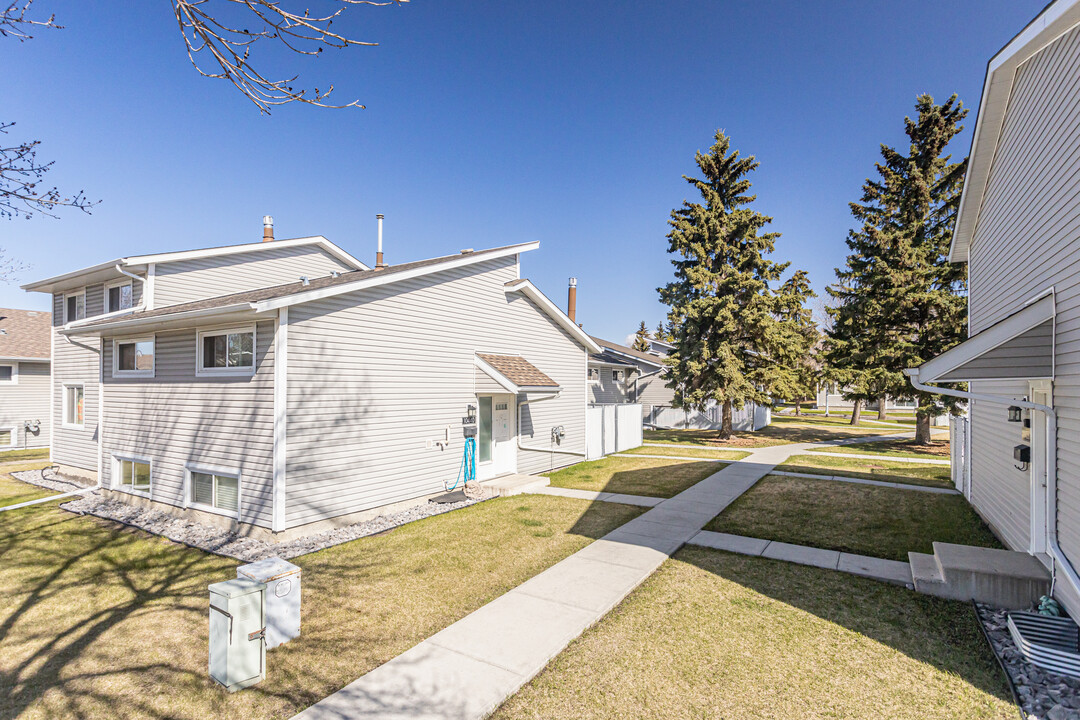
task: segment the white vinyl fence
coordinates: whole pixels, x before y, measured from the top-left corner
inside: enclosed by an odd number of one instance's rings
[[[624,451],[641,446],[643,441],[642,426],[642,406],[638,404],[600,404],[587,407],[587,432],[586,445],[587,459],[596,459],[612,453]]]
[[[683,409],[665,405],[648,406],[644,422],[650,427],[664,429],[720,429],[722,422],[722,406],[714,405],[702,412]],[[733,410],[732,423],[733,430],[744,431],[760,430],[771,423],[771,409],[767,406],[760,406],[749,403],[739,410]]]
[[[958,416],[949,416],[950,438],[951,478],[957,490],[970,500],[971,479],[970,454],[971,441],[970,434],[970,418]]]

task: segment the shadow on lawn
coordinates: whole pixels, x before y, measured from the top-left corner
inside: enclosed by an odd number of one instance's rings
[[[287,717],[338,689],[535,574],[553,552],[549,538],[575,534],[594,540],[630,519],[638,511],[613,504],[584,506],[572,516],[548,505],[581,501],[517,497],[485,503],[424,520],[424,532],[408,532],[409,525],[379,536],[364,538],[294,559],[304,572],[304,624],[302,637],[268,654],[268,680],[230,696],[208,676],[207,584],[235,577],[236,562],[187,548],[110,522],[71,515],[50,505],[10,512],[0,522],[0,579],[18,589],[0,604],[0,717],[16,717],[30,709],[54,716],[91,717],[121,712],[124,716],[205,718],[209,714],[230,717]],[[511,524],[506,534],[484,530],[492,522]],[[500,555],[499,538],[517,551]],[[521,568],[500,575],[507,566]]]
[[[744,556],[703,548],[688,546],[677,552],[676,560],[688,563],[739,585],[761,596],[759,601],[744,599],[739,602],[757,604],[755,616],[768,616],[768,599],[788,605],[881,643],[909,657],[955,675],[974,687],[1011,704],[1012,700],[1007,683],[982,635],[969,604],[927,596],[899,586],[828,570],[791,564],[765,558]]]
[[[843,425],[827,426],[773,421],[771,425],[754,432],[744,431],[737,431],[728,439],[721,439],[717,430],[662,429],[645,431],[644,441],[649,442],[664,442],[693,444],[705,447],[724,447],[728,448],[753,447],[793,443],[818,442],[899,433],[904,431],[897,428],[885,430],[878,428],[849,428]]]

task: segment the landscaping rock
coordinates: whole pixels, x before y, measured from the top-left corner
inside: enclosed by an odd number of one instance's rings
[[[1007,611],[977,603],[979,617],[988,636],[993,650],[1001,659],[1014,685],[1023,710],[1031,720],[1080,720],[1080,679],[1067,677],[1043,670],[1028,662],[1014,645],[1007,624]]]
[[[25,471],[9,473],[13,477],[24,482],[60,492],[68,492],[85,488],[93,484],[86,481],[67,477],[59,474],[49,468],[41,470]]]
[[[245,562],[251,562],[269,557],[291,558],[392,529],[411,522],[476,504],[483,500],[468,500],[452,503],[424,503],[402,511],[377,517],[370,520],[298,538],[287,543],[274,543],[242,536],[230,531],[180,518],[158,509],[139,507],[104,497],[100,492],[92,492],[59,505],[61,509],[81,515],[87,514],[128,525],[182,544]],[[42,477],[42,471],[28,471],[13,474],[18,480],[66,492],[83,486],[69,482]]]

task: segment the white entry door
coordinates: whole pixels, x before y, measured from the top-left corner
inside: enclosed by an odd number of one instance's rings
[[[1047,548],[1047,477],[1046,436],[1047,428],[1045,414],[1032,409],[1029,413],[1030,422],[1031,486],[1031,553],[1045,553]],[[1032,402],[1049,406],[1051,402],[1049,380],[1030,383],[1030,397]]]
[[[510,394],[478,395],[477,479],[483,480],[509,473],[516,473],[516,439],[515,414],[516,404],[514,395]]]

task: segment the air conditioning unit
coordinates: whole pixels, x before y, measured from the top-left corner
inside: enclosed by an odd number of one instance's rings
[[[265,601],[266,627],[265,645],[267,649],[273,649],[300,635],[301,621],[301,568],[282,559],[273,557],[242,566],[237,569],[237,577],[252,580],[266,585]]]
[[[231,692],[254,685],[265,678],[265,597],[266,585],[246,578],[239,578],[209,585],[209,672],[212,678]]]

